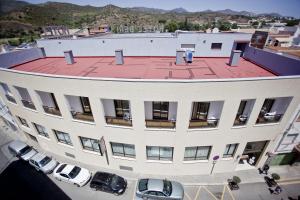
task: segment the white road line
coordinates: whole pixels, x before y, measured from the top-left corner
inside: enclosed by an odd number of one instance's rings
[[[198,198],[199,193],[202,186],[199,186],[198,190],[197,191],[196,195],[194,199],[195,200]]]
[[[226,185],[224,185],[221,199],[222,200],[224,199],[224,197]]]
[[[213,195],[215,194],[212,194],[206,187],[202,187],[216,200],[219,200]]]
[[[192,200],[192,199],[186,192],[184,193],[186,197],[190,200]]]
[[[235,199],[229,187],[226,185],[226,187],[232,199],[232,200],[236,200]]]

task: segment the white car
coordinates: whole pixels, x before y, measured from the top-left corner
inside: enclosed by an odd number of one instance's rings
[[[37,151],[33,148],[29,146],[25,143],[21,141],[17,140],[15,140],[8,144],[8,149],[12,155],[16,156],[17,157],[22,159],[23,160],[27,161],[36,154],[37,154]]]
[[[58,162],[50,157],[47,156],[41,153],[37,153],[37,154],[30,158],[29,160],[29,164],[36,168],[37,171],[41,171],[45,173],[45,174],[49,174],[52,173],[55,168],[58,164]]]
[[[61,163],[56,168],[53,173],[54,176],[57,180],[66,182],[71,183],[79,187],[83,186],[84,185],[90,180],[92,175],[87,169],[81,168],[77,166]]]

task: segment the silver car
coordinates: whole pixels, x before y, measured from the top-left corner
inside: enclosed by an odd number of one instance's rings
[[[11,154],[26,161],[27,161],[33,156],[37,153],[37,151],[31,147],[29,146],[25,143],[18,140],[14,140],[16,141],[12,141],[8,146],[8,148]]]
[[[184,191],[183,187],[180,183],[173,181],[157,179],[140,179],[137,184],[136,195],[137,199],[152,199],[157,199],[161,200],[166,199],[179,200],[183,199],[184,195]]]
[[[29,164],[36,168],[37,171],[41,171],[45,173],[45,174],[49,174],[52,173],[55,168],[58,164],[58,162],[50,157],[47,156],[41,153],[38,153],[31,158],[30,157]]]

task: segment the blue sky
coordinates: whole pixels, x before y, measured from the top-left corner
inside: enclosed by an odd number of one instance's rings
[[[83,5],[103,6],[109,4],[113,4],[122,7],[146,7],[166,9],[171,9],[175,8],[182,7],[190,11],[200,11],[208,9],[215,10],[227,9],[228,8],[234,10],[241,11],[243,10],[258,13],[272,12],[276,12],[285,16],[292,16],[300,18],[300,0],[52,0],[58,2],[65,2]],[[31,3],[42,3],[50,0],[24,0]]]

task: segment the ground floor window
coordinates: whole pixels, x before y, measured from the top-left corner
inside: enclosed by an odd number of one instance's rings
[[[147,155],[147,159],[150,160],[159,160],[172,161],[173,159],[173,147],[166,147],[152,146],[148,146],[146,147]]]
[[[70,137],[68,133],[60,132],[62,131],[52,130],[54,131],[57,138],[58,142],[70,145],[72,146],[72,143]]]
[[[136,154],[135,156],[135,146],[130,144],[126,144],[120,143],[111,142],[111,146],[113,155],[116,156],[126,157],[135,158]]]
[[[185,161],[194,160],[208,160],[209,158],[210,153],[211,149],[211,146],[195,146],[193,147],[186,147],[185,150],[184,159]]]
[[[233,157],[237,149],[238,145],[239,144],[228,144],[228,146],[227,144],[224,152],[223,157],[224,158],[226,158]]]
[[[91,151],[97,152],[101,153],[99,145],[99,140],[83,137],[79,137],[83,148],[84,149]]]
[[[41,135],[45,137],[49,138],[49,136],[44,126],[38,125],[40,124],[33,123],[39,135]]]
[[[22,125],[28,127],[29,127],[29,126],[26,120],[23,118],[17,116],[17,117]]]

